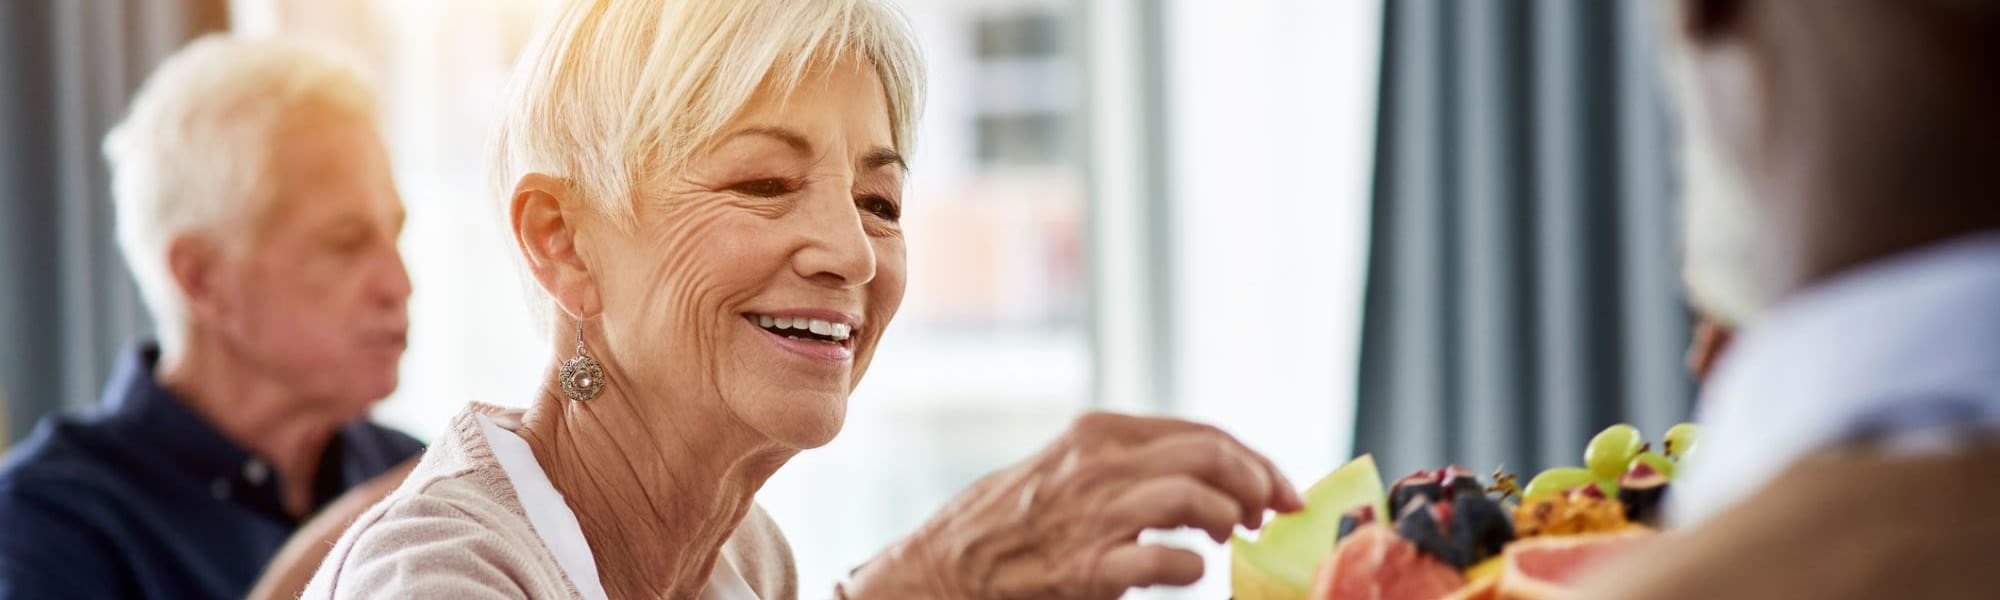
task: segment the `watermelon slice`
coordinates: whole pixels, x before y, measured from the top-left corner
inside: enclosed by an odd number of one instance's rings
[[[1450,595],[1465,587],[1466,579],[1456,570],[1431,556],[1420,553],[1416,545],[1403,538],[1392,527],[1377,523],[1360,527],[1338,544],[1334,552],[1320,566],[1310,598],[1314,600],[1433,600]]]
[[[1255,541],[1238,536],[1231,539],[1232,566],[1231,571],[1233,594],[1237,600],[1303,600],[1310,588],[1315,567],[1333,551],[1335,534],[1342,514],[1355,507],[1371,504],[1376,507],[1376,514],[1388,515],[1386,491],[1372,455],[1363,455],[1335,470],[1308,489],[1305,494],[1306,508],[1299,512],[1274,518],[1263,527]]]
[[[1498,591],[1501,598],[1530,599],[1564,598],[1569,596],[1569,585],[1574,583],[1578,576],[1604,560],[1632,550],[1652,541],[1654,533],[1649,529],[1633,528],[1617,532],[1545,537],[1522,540],[1508,546],[1505,555],[1506,564],[1498,580]]]

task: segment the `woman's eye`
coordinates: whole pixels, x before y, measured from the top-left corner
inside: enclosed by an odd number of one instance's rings
[[[861,198],[857,201],[857,206],[866,211],[891,222],[898,222],[900,218],[900,209],[892,202],[885,198],[878,196],[868,196]]]
[[[729,186],[728,190],[750,196],[765,198],[770,198],[784,195],[795,191],[795,186],[792,182],[782,179],[769,178],[746,181]]]

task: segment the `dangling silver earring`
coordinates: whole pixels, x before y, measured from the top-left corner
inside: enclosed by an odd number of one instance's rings
[[[599,395],[604,387],[605,379],[600,364],[589,356],[584,343],[582,322],[578,320],[577,329],[576,356],[570,358],[564,363],[559,372],[559,382],[566,397],[573,401],[588,401]]]

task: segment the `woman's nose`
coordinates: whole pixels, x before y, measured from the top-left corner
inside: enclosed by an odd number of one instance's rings
[[[851,198],[843,191],[816,194],[805,202],[808,206],[796,212],[805,242],[793,256],[793,268],[801,276],[822,286],[844,288],[859,287],[873,280],[877,269],[874,248]]]

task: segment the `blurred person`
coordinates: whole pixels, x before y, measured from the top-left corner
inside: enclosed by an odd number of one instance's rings
[[[1690,281],[1764,281],[1772,301],[1744,306],[1752,312],[1709,380],[1700,412],[1706,430],[1669,498],[1679,533],[1598,574],[1582,598],[1990,598],[1991,549],[2000,543],[2000,516],[1990,505],[2000,494],[2000,368],[2000,193],[2000,2],[1989,0],[1674,0],[1672,39],[1690,144],[1703,144],[1743,185],[1736,210],[1756,220],[1743,244],[1756,260],[1704,264],[1693,256],[1710,249],[1690,247]]]
[[[841,430],[848,401],[903,297],[907,268],[903,229],[905,161],[916,125],[924,68],[905,18],[882,0],[580,0],[569,3],[523,59],[494,145],[496,189],[555,356],[525,412],[475,405],[456,417],[406,483],[347,530],[307,589],[306,598],[440,597],[570,598],[792,598],[800,595],[790,551],[777,527],[752,501],[769,477],[799,452],[826,444]],[[1238,525],[1258,526],[1266,510],[1296,511],[1302,501],[1268,461],[1212,427],[1165,419],[1092,413],[1030,459],[981,480],[914,533],[860,568],[851,580],[807,595],[858,598],[1114,598],[1130,587],[1195,582],[1203,568],[1198,554],[1139,542],[1140,530],[1191,526],[1221,541]]]
[[[368,408],[396,388],[407,328],[405,304],[412,289],[396,246],[404,215],[380,136],[373,90],[355,67],[290,43],[209,37],[194,42],[159,65],[105,141],[122,251],[156,325],[159,341],[141,340],[124,352],[94,414],[46,420],[4,460],[0,483],[0,598],[241,598],[300,523],[342,495],[420,453],[417,440],[363,420]]]

